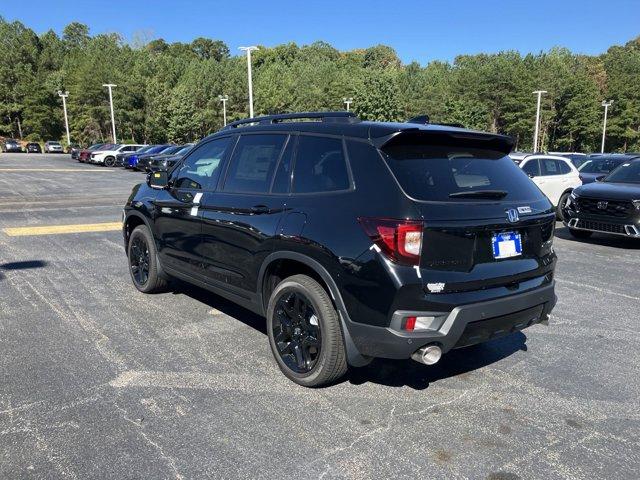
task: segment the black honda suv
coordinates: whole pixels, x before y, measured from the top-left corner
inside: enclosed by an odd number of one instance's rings
[[[577,238],[588,238],[595,232],[625,236],[631,238],[640,239],[640,157],[635,157],[624,162],[607,175],[599,176],[595,182],[584,185],[574,189],[568,200],[564,210],[564,222],[568,227],[571,234]]]
[[[557,261],[552,245],[555,221],[554,207],[533,183],[507,156],[512,147],[511,138],[439,125],[364,122],[346,111],[267,116],[236,122],[199,142],[172,170],[149,173],[146,184],[136,185],[124,209],[123,232],[132,280],[138,290],[149,293],[164,289],[172,277],[196,284],[266,317],[268,337],[275,359],[286,376],[300,385],[317,386],[334,382],[351,366],[364,366],[374,357],[409,359],[432,365],[451,349],[478,343],[545,321],[555,303],[553,272]]]

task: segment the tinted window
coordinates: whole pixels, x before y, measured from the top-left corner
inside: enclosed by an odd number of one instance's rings
[[[296,141],[296,137],[290,137],[285,148],[285,150],[278,165],[272,189],[272,192],[277,193],[288,193],[290,186],[292,170],[293,153]]]
[[[624,183],[633,183],[640,184],[640,161],[635,161],[633,162],[625,162],[610,173],[604,180],[605,182]]]
[[[227,148],[231,141],[230,137],[214,140],[201,145],[189,155],[173,174],[171,179],[174,179],[174,188],[193,189],[214,188],[216,184],[220,174],[221,163]]]
[[[534,159],[535,160],[530,160],[526,162],[526,163],[522,168],[522,170],[530,176],[533,177],[539,176],[540,174],[539,164],[538,160]]]
[[[560,167],[560,162],[556,160],[550,159],[540,159],[542,174],[544,176],[559,175],[562,173]]]
[[[560,172],[563,174],[568,174],[572,172],[571,168],[568,165],[568,164],[562,161],[558,161],[559,166],[560,168]]]
[[[321,192],[345,190],[349,188],[349,179],[343,149],[342,139],[310,136],[300,136],[298,145],[294,170],[293,193]]]
[[[224,191],[235,192],[252,192],[265,193],[269,191],[276,165],[287,136],[283,135],[243,135],[238,142],[231,160],[224,187]]]
[[[497,190],[508,192],[504,199],[511,200],[538,199],[540,195],[538,190],[521,169],[504,153],[483,149],[453,145],[428,145],[417,139],[406,139],[406,143],[397,144],[384,149],[385,159],[405,192],[413,198],[428,201],[468,201],[462,197],[456,199],[449,196],[453,194],[463,194],[470,191]]]

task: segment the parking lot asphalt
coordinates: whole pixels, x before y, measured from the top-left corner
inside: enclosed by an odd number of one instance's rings
[[[203,290],[178,284],[170,294],[142,295],[131,285],[118,224],[122,207],[133,185],[145,179],[140,173],[79,164],[65,155],[0,154],[0,478],[380,478],[483,478],[496,480],[535,478],[639,478],[640,470],[640,242],[596,235],[588,241],[574,241],[559,223],[556,234],[558,303],[549,326],[538,325],[508,337],[450,353],[436,366],[426,367],[411,361],[376,360],[333,387],[313,390],[296,386],[281,374],[271,356],[263,319]]]

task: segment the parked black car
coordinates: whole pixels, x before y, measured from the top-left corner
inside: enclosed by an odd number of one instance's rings
[[[151,164],[156,157],[163,155],[170,155],[175,153],[183,147],[176,145],[168,145],[167,147],[156,152],[148,153],[144,153],[138,157],[138,161],[135,166],[135,169],[140,171],[149,172]]]
[[[31,142],[27,143],[26,148],[27,153],[42,153],[42,150],[40,144],[36,142]]]
[[[565,223],[569,228],[570,233],[577,238],[588,238],[595,232],[612,234],[635,238],[640,238],[640,156],[623,163],[610,173],[597,181],[574,189],[565,210]]]
[[[584,184],[593,183],[598,177],[603,177],[623,163],[630,160],[636,156],[631,155],[619,154],[607,154],[605,155],[592,156],[587,157],[587,161],[582,164],[579,168],[579,174],[580,178]]]
[[[71,144],[69,147],[69,153],[71,154],[71,158],[75,160],[79,160],[80,156],[80,151],[81,153],[82,148],[80,145],[76,144]]]
[[[7,139],[3,142],[2,147],[2,151],[6,153],[22,153],[23,151],[21,146],[19,142],[13,139]]]
[[[435,125],[364,122],[346,111],[267,116],[236,122],[198,143],[171,172],[153,172],[133,190],[125,206],[123,230],[131,277],[138,291],[149,293],[162,290],[173,277],[204,287],[266,317],[268,337],[276,362],[287,377],[304,386],[318,386],[336,381],[350,366],[363,366],[374,357],[412,359],[427,364],[437,363],[442,353],[522,329],[547,319],[556,301],[553,276],[556,259],[552,246],[556,212],[550,202],[508,156],[514,142],[509,137]]]
[[[149,171],[169,170],[177,163],[193,148],[193,144],[188,144],[180,147],[175,153],[171,154],[164,154],[153,157],[148,168]]]

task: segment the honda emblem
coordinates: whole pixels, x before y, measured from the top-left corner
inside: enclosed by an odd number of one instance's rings
[[[507,209],[506,212],[507,218],[510,223],[515,223],[519,221],[519,214],[517,209]]]
[[[601,201],[597,202],[597,208],[602,210],[606,210],[608,206],[608,202],[606,201]]]

